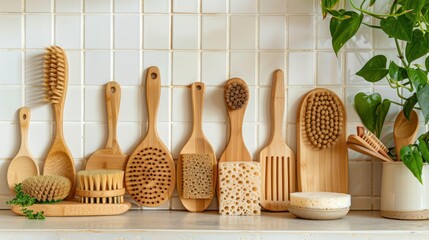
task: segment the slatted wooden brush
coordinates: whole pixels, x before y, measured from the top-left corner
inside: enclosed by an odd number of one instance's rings
[[[79,196],[79,201],[82,203],[96,203],[100,204],[111,203],[123,203],[124,199],[123,196],[125,193],[125,189],[123,185],[124,171],[120,170],[114,170],[100,169],[98,170],[87,170],[78,172],[78,187],[76,191],[76,195]]]

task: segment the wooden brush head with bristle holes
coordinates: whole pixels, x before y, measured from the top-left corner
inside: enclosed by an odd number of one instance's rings
[[[148,116],[148,130],[146,135],[142,141],[133,152],[128,160],[125,172],[125,177],[126,189],[133,199],[144,206],[158,206],[166,202],[171,196],[175,187],[176,180],[175,165],[172,156],[167,148],[158,136],[156,125],[156,119],[160,96],[161,77],[158,67],[151,67],[147,70],[146,81],[146,93]]]
[[[64,50],[57,46],[52,46],[46,49],[44,68],[44,83],[46,94],[45,99],[51,103],[53,107],[55,118],[55,136],[51,147],[46,157],[43,172],[44,175],[57,175],[66,177],[72,182],[72,187],[68,199],[74,198],[75,188],[75,169],[74,160],[66,144],[63,133],[63,114],[68,82],[68,67],[66,54]]]
[[[22,183],[23,192],[35,198],[40,202],[55,201],[62,200],[67,197],[71,189],[71,183],[69,179],[61,176],[49,175],[43,176],[36,176],[25,179]]]
[[[327,89],[319,88],[311,91],[304,96],[298,108],[297,123],[297,137],[298,189],[303,192],[314,191],[319,191],[347,193],[348,189],[348,153],[346,143],[346,112],[343,104],[338,96],[333,92]]]
[[[229,138],[228,143],[226,147],[219,160],[219,162],[232,162],[253,161],[251,156],[245,145],[242,133],[242,129],[245,111],[249,100],[250,99],[248,86],[245,81],[239,78],[234,78],[227,81],[224,87],[224,91],[225,103],[228,113],[229,119]]]

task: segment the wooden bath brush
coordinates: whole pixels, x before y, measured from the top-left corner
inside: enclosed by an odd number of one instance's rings
[[[304,192],[330,192],[347,193],[348,189],[348,153],[346,143],[346,113],[343,104],[337,95],[328,89],[319,88],[311,91],[305,95],[300,104],[298,112],[297,127],[297,148],[298,170],[298,190]]]
[[[126,189],[133,199],[144,206],[158,206],[167,201],[172,194],[175,186],[176,177],[175,170],[175,165],[172,157],[167,148],[158,136],[156,124],[156,120],[160,97],[160,90],[161,82],[160,73],[158,67],[151,67],[147,70],[146,83],[146,92],[148,116],[148,130],[143,140],[133,152],[130,156],[126,166],[125,175],[125,179]]]
[[[52,46],[46,49],[44,68],[44,84],[46,95],[45,100],[51,103],[53,107],[55,118],[55,135],[54,140],[45,160],[43,171],[43,175],[56,175],[63,176],[69,179],[72,185],[71,190],[67,198],[70,199],[74,198],[75,188],[75,167],[73,158],[66,144],[63,133],[63,113],[67,90],[68,82],[68,66],[66,54],[64,50],[57,46]]]
[[[219,212],[222,215],[260,215],[260,166],[258,162],[253,162],[251,155],[245,145],[242,133],[242,129],[245,110],[249,101],[249,90],[245,81],[238,78],[234,78],[227,81],[224,88],[224,96],[229,118],[229,139],[226,147],[220,158],[218,166],[219,170],[219,184],[218,188]]]

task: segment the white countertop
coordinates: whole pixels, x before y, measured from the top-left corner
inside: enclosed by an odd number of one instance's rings
[[[28,220],[7,210],[0,210],[0,239],[41,239],[45,240],[58,239],[77,239],[81,240],[90,239],[142,239],[146,240],[169,239],[195,240],[200,239],[210,240],[237,239],[243,240],[252,239],[268,239],[272,240],[281,239],[295,240],[326,239],[393,239],[422,239],[429,240],[429,221],[405,221],[385,219],[379,216],[379,212],[373,211],[352,211],[344,219],[325,221],[313,221],[298,219],[287,213],[277,213],[263,212],[262,216],[247,217],[220,216],[215,212],[192,213],[183,211],[130,211],[125,214],[117,216],[85,217],[48,217],[45,221]],[[34,232],[38,232],[36,236]]]

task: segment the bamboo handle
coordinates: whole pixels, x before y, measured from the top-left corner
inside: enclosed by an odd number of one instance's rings
[[[153,66],[147,70],[146,81],[146,97],[147,101],[148,121],[148,131],[151,131],[156,132],[156,120],[160,97],[160,87],[161,85],[160,72],[158,68],[159,67]]]
[[[205,87],[204,83],[198,82],[196,82],[191,85],[192,96],[193,116],[193,134],[201,133],[203,132],[202,127],[202,118],[204,99]]]
[[[30,108],[24,107],[19,109],[19,118],[20,126],[21,138],[21,142],[20,151],[27,151],[28,147],[28,133],[30,120],[31,114]]]
[[[272,138],[278,137],[282,139],[282,130],[283,120],[285,101],[284,79],[284,75],[282,70],[279,69],[274,72],[273,77],[272,89],[271,94],[271,119],[272,123],[271,134]]]
[[[108,132],[108,139],[105,148],[119,148],[117,140],[117,125],[119,109],[120,108],[121,90],[120,85],[116,82],[113,81],[106,84],[105,91],[106,108],[107,112]]]

